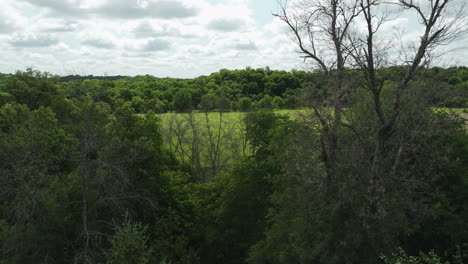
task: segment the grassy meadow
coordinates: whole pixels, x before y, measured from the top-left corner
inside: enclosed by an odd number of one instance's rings
[[[204,170],[213,175],[225,168],[232,161],[251,154],[251,149],[247,141],[246,134],[246,130],[244,119],[247,112],[191,112],[189,113],[165,113],[159,115],[162,125],[162,134],[167,147],[174,153],[179,160],[190,163],[197,168]],[[307,110],[276,110],[277,113],[294,117]]]
[[[252,152],[247,140],[244,119],[247,112],[191,112],[189,113],[164,113],[159,115],[162,125],[162,134],[167,147],[174,153],[179,160],[190,163],[196,167],[203,170],[207,170],[208,174],[215,174],[223,169],[232,161],[248,155]],[[290,116],[294,119],[312,115],[309,109],[282,109],[280,110],[275,110],[276,113]],[[464,120],[468,120],[468,109],[464,108],[434,108],[434,111],[441,111],[455,113],[461,116]]]

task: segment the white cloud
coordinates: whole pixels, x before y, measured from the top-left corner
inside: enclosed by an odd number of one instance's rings
[[[297,48],[291,39],[285,24],[271,15],[271,10],[275,10],[275,0],[77,0],[5,0],[0,11],[0,47],[3,51],[0,55],[0,72],[10,72],[30,66],[58,74],[119,74],[123,75],[152,74],[157,76],[190,77],[209,74],[222,68],[266,67],[288,70],[295,68],[309,67],[298,57]],[[395,25],[410,29],[402,36],[407,40],[417,41],[419,29],[413,25],[416,21],[410,16],[402,15],[381,28],[381,37],[393,38]],[[458,51],[456,58],[466,64],[466,49]],[[459,46],[466,47],[463,42]]]
[[[147,17],[154,17],[166,19],[179,18],[185,18],[195,16],[198,12],[198,8],[187,1],[183,2],[178,0],[103,0],[94,2],[83,0],[21,0],[39,8],[43,8],[52,11],[51,16],[64,15],[76,17],[84,17],[92,15],[104,16],[112,18],[129,19],[137,19]]]
[[[15,27],[14,26],[12,23],[2,20],[0,20],[0,34],[7,34],[13,32],[14,32]]]
[[[59,42],[57,38],[48,34],[36,34],[30,33],[28,34],[15,34],[9,41],[11,45],[15,47],[26,48],[46,47],[51,46],[56,44]]]
[[[82,42],[83,46],[84,45],[95,47],[98,48],[107,49],[111,49],[116,47],[116,46],[112,41],[103,39],[88,39]]]
[[[219,31],[228,32],[236,31],[240,29],[241,29],[245,22],[240,19],[226,18],[217,18],[212,20],[208,23],[207,28],[210,29]]]
[[[58,33],[60,33],[73,32],[78,30],[79,24],[78,22],[70,20],[58,19],[49,19],[44,21],[38,26],[45,32]]]
[[[170,48],[170,44],[168,41],[160,39],[149,39],[142,48],[142,51],[148,52],[159,51],[167,50]]]
[[[241,40],[240,42],[234,43],[232,47],[239,50],[257,50],[257,47],[255,42],[253,41],[243,41]]]
[[[198,14],[198,9],[195,7],[176,0],[160,0],[156,1],[144,0],[108,0],[107,2],[95,9],[89,9],[90,12],[114,18],[132,19],[136,19],[149,17],[167,19],[172,19],[192,17]]]

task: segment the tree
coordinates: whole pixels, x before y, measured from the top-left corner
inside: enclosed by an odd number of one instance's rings
[[[285,104],[285,102],[281,97],[277,96],[275,96],[272,101],[273,107],[276,109],[280,109],[284,108]]]
[[[241,111],[249,111],[251,109],[252,105],[252,100],[250,98],[246,97],[241,97],[243,98],[240,98],[238,103],[240,112]]]
[[[107,264],[125,264],[129,263],[140,264],[145,264],[150,263],[152,251],[149,245],[149,238],[147,234],[147,227],[142,225],[141,223],[134,223],[128,220],[117,228],[112,240],[112,247],[106,252]]]
[[[174,107],[176,111],[180,111],[181,112],[187,111],[192,108],[192,96],[190,92],[186,90],[180,90],[174,94]]]
[[[283,5],[281,14],[277,15],[288,27],[302,58],[313,61],[322,73],[327,90],[311,89],[306,95],[313,114],[303,119],[304,127],[309,127],[309,131],[298,137],[295,146],[291,146],[285,166],[291,179],[289,187],[278,187],[278,192],[274,195],[278,212],[271,215],[272,223],[265,240],[258,244],[252,254],[252,263],[298,262],[302,263],[319,262],[324,263],[375,262],[380,254],[391,249],[391,244],[412,228],[413,219],[428,212],[434,200],[428,193],[434,193],[436,178],[443,177],[443,173],[428,164],[437,164],[447,155],[428,150],[439,144],[431,139],[454,121],[435,116],[428,106],[424,88],[414,81],[419,70],[430,63],[435,48],[458,37],[464,30],[460,9],[448,9],[452,2],[447,0],[431,0],[429,5],[421,6],[412,1],[400,0],[395,4],[418,15],[423,29],[419,43],[413,51],[405,50],[404,66],[398,67],[399,73],[391,75],[384,69],[393,58],[386,53],[388,43],[378,38],[379,27],[389,19],[383,10],[389,3],[367,0],[354,1],[334,0],[329,1],[298,1],[289,6]],[[351,30],[362,20],[366,22],[366,33],[361,33]],[[274,247],[280,247],[283,251],[266,259],[260,252],[271,252]],[[294,248],[278,242],[287,238],[291,245],[302,245]],[[295,238],[284,229],[299,235]]]
[[[215,109],[217,106],[217,102],[218,104],[219,97],[217,96],[213,93],[209,93],[203,96],[202,96],[200,105],[198,107],[205,111],[209,111]]]
[[[58,78],[59,77],[46,72],[42,72],[28,68],[25,72],[17,71],[12,77],[7,79],[4,88],[4,92],[11,94],[18,103],[27,105],[32,111],[42,106],[51,106],[52,101],[58,99],[59,93],[57,89]]]
[[[64,129],[60,127],[55,115],[50,108],[41,107],[33,111],[29,110],[26,105],[12,104],[7,104],[0,108],[0,157],[3,161],[0,165],[0,221],[2,225],[0,232],[0,242],[2,253],[0,257],[0,261],[4,260],[8,263],[28,263],[47,262],[49,255],[59,259],[64,259],[66,254],[64,248],[66,243],[66,235],[61,231],[67,229],[69,221],[63,219],[73,219],[73,214],[65,210],[68,205],[68,197],[63,193],[69,186],[65,179],[67,174],[73,170],[72,157],[76,154],[72,151],[75,141]]]
[[[266,94],[259,102],[259,107],[261,108],[268,109],[272,109],[273,107],[273,99],[270,95]]]
[[[288,10],[287,3],[282,6],[282,13],[274,15],[286,23],[289,28],[298,47],[302,58],[313,60],[324,74],[327,80],[331,95],[310,105],[321,124],[322,128],[321,138],[323,159],[327,167],[328,178],[331,182],[335,176],[336,160],[339,129],[341,125],[345,97],[349,95],[352,83],[345,73],[346,58],[348,57],[346,53],[349,48],[348,37],[350,33],[350,27],[360,13],[358,1],[350,1],[334,0],[330,1],[300,2],[293,6],[292,11]]]
[[[271,111],[248,112],[245,119],[246,125],[247,139],[253,148],[253,155],[237,161],[227,172],[216,177],[214,183],[219,189],[219,196],[212,205],[213,217],[208,222],[214,225],[210,233],[215,233],[208,237],[208,260],[212,263],[237,263],[242,262],[246,259],[250,247],[260,239],[266,224],[266,217],[270,203],[269,198],[272,193],[272,186],[269,179],[281,171],[279,160],[285,156],[277,155],[279,150],[284,149],[284,144],[291,134],[292,123],[287,117],[278,115]]]

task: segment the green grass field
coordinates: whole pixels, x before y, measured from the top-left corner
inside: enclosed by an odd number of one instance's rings
[[[215,174],[223,169],[232,161],[251,154],[251,149],[247,141],[244,120],[246,112],[193,112],[191,113],[165,113],[160,115],[162,126],[162,133],[167,146],[176,156],[179,160],[190,163],[196,168],[201,169],[211,170],[211,174]],[[276,110],[276,113],[293,116],[306,110]]]
[[[162,133],[167,146],[176,156],[180,160],[190,163],[196,168],[200,170],[208,170],[208,173],[203,173],[213,175],[225,168],[228,164],[234,160],[252,153],[245,137],[245,126],[243,121],[246,113],[240,112],[225,112],[223,113],[213,112],[207,113],[166,113],[160,115],[162,126]]]
[[[165,113],[160,115],[162,126],[162,133],[167,146],[176,156],[179,160],[190,163],[197,168],[209,170],[214,174],[220,171],[233,161],[251,153],[251,149],[247,141],[244,120],[246,112],[194,112],[192,113]],[[295,119],[305,115],[311,115],[310,110],[306,109],[300,109],[296,110],[277,110],[274,112],[284,115],[288,115]],[[458,108],[454,109],[444,108],[435,108],[434,111],[441,111],[457,113],[468,122],[468,109]]]

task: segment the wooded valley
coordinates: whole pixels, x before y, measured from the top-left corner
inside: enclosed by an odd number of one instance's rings
[[[360,100],[348,103],[344,122],[361,130],[343,129],[344,137],[340,143],[343,166],[333,182],[334,192],[326,191],[326,168],[320,158],[320,145],[315,145],[322,130],[306,100],[311,93],[326,91],[328,87],[320,83],[320,73],[278,72],[262,69],[226,70],[193,80],[161,79],[145,76],[108,80],[89,79],[72,80],[33,70],[1,76],[0,136],[1,176],[1,237],[3,263],[66,263],[83,261],[118,263],[238,263],[248,260],[254,263],[298,263],[315,255],[310,247],[314,245],[322,258],[340,254],[375,263],[381,254],[389,254],[402,247],[410,254],[433,251],[444,257],[463,256],[467,225],[466,219],[468,138],[462,117],[466,112],[466,102],[461,102],[468,87],[468,70],[462,67],[453,69],[431,68],[423,71],[414,84],[417,100],[406,103],[405,129],[394,144],[406,143],[394,151],[400,155],[398,163],[388,163],[390,176],[379,180],[379,192],[384,192],[377,209],[368,208],[370,180],[361,170],[366,165],[365,148],[355,137],[355,133],[372,145],[368,127],[375,122],[369,115],[368,106]],[[283,93],[275,94],[264,79],[284,78]],[[242,92],[252,86],[259,87],[257,92]],[[403,68],[393,68],[395,79]],[[295,104],[276,104],[280,100]],[[440,95],[436,100],[433,91]]]
[[[284,3],[274,16],[284,24],[302,59],[315,65],[310,71],[295,70],[287,71],[248,67],[236,70],[222,69],[209,75],[191,79],[159,78],[149,75],[127,76],[61,76],[30,68],[9,74],[0,74],[0,264],[58,263],[159,264],[293,264],[351,264],[460,264],[468,262],[468,68],[464,66],[444,67],[432,66],[438,48],[464,35],[468,24],[459,8],[446,9],[453,3],[449,0],[430,0],[424,5],[416,1],[400,0],[389,3],[375,0],[302,1],[291,7]],[[416,15],[421,29],[418,40],[394,54],[389,51],[393,44],[379,39],[380,26],[390,20],[380,7],[391,4]]]

